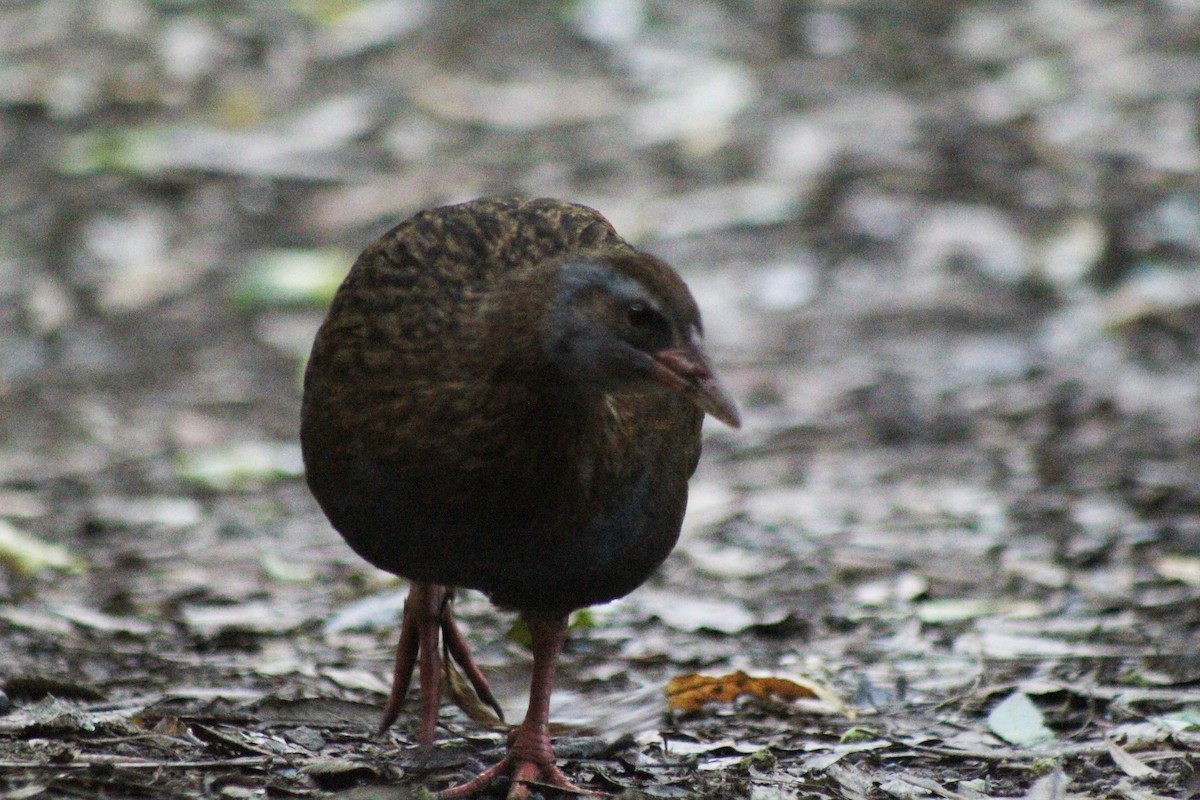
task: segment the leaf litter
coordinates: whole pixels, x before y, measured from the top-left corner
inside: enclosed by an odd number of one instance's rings
[[[1195,162],[1187,86],[1146,76],[1172,73],[1193,45],[1194,12],[1132,4],[964,4],[912,9],[857,2],[798,9],[593,1],[552,14],[492,15],[489,4],[309,3],[298,13],[103,3],[68,25],[63,4],[28,2],[0,10],[16,68],[0,90],[9,221],[0,249],[0,526],[9,532],[0,583],[0,791],[5,797],[394,796],[457,779],[504,743],[483,716],[445,705],[441,743],[427,763],[415,758],[411,716],[376,738],[402,594],[336,539],[306,493],[295,443],[297,376],[318,306],[358,245],[418,207],[492,191],[568,195],[602,209],[622,232],[682,267],[705,310],[710,344],[747,412],[743,433],[710,432],[679,549],[646,588],[590,614],[569,639],[553,713],[566,769],[590,787],[655,797],[1184,797],[1200,745],[1196,659],[1200,329],[1195,301],[1196,192],[1178,166]],[[530,655],[483,597],[461,593],[459,615],[506,708],[520,709]],[[1101,33],[1113,56],[1101,80],[1076,95],[1036,48],[1082,62]],[[711,676],[721,700],[672,709],[663,687],[687,675]],[[818,676],[851,714],[814,713],[798,675]],[[953,116],[928,100],[950,90],[965,103]],[[1078,137],[1063,160],[1062,130]],[[84,70],[61,52],[89,54]]]

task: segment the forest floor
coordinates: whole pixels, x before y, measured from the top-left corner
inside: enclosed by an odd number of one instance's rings
[[[596,206],[624,235],[679,267],[704,310],[711,348],[746,417],[741,432],[710,426],[680,545],[654,579],[624,599],[579,615],[563,658],[553,707],[560,764],[584,788],[632,798],[1179,798],[1200,796],[1200,151],[1200,6],[1193,2],[591,2],[528,4],[342,2],[70,4],[45,0],[0,8],[0,511],[0,798],[412,798],[468,777],[503,753],[504,731],[446,704],[434,755],[418,759],[413,715],[377,736],[405,584],[366,566],[333,533],[304,485],[297,441],[298,375],[330,290],[363,244],[417,208],[492,193],[558,196]],[[458,615],[510,718],[520,718],[531,658],[511,618],[469,591],[457,598]],[[715,678],[712,703],[665,690],[695,673]]]

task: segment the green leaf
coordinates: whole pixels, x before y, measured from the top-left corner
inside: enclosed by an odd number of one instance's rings
[[[303,475],[303,464],[297,444],[259,441],[225,443],[184,454],[175,463],[175,473],[179,478],[217,491],[246,490],[255,489],[280,478]]]
[[[505,635],[508,640],[527,648],[532,648],[532,637],[528,627],[524,620],[518,617]],[[572,613],[568,627],[569,631],[589,630],[597,626],[595,616],[590,609],[585,608]]]
[[[74,574],[83,571],[87,565],[82,559],[61,546],[45,542],[20,530],[6,521],[0,518],[0,563],[16,574],[23,577],[32,577],[44,571],[52,570]]]
[[[1054,734],[1044,723],[1044,717],[1039,709],[1024,692],[1017,691],[1010,695],[993,709],[987,719],[988,728],[1000,738],[1013,745],[1026,746],[1054,740]]]
[[[1175,732],[1200,730],[1200,707],[1193,706],[1152,718],[1153,721]]]
[[[244,276],[235,290],[234,299],[241,307],[252,308],[291,306],[323,307],[329,304],[349,269],[353,257],[339,248],[306,250],[298,249],[283,249],[263,252],[247,264]]]

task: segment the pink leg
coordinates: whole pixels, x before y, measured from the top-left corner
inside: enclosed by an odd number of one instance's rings
[[[421,638],[420,633],[421,623],[419,619],[418,608],[426,603],[421,598],[432,590],[432,584],[412,583],[405,601],[401,629],[396,654],[392,686],[378,733],[382,733],[392,726],[398,717],[407,693],[420,648]]]
[[[512,732],[508,753],[502,761],[467,782],[444,790],[437,796],[443,800],[467,797],[485,788],[502,775],[511,774],[512,784],[508,796],[509,800],[526,800],[530,791],[530,783],[546,784],[574,793],[585,793],[570,782],[554,762],[554,755],[549,733],[549,703],[556,663],[564,641],[567,625],[567,617],[541,617],[527,615],[526,620],[532,636],[534,659],[529,705],[525,720]]]
[[[440,670],[439,637],[444,639],[449,656],[462,668],[478,695],[503,717],[498,704],[485,677],[474,660],[450,608],[451,591],[442,585],[413,582],[405,602],[391,690],[378,733],[386,731],[397,719],[409,688],[414,668],[418,668],[421,694],[418,742],[426,753],[433,747],[440,700]]]
[[[503,712],[493,693],[487,680],[474,660],[470,650],[448,606],[442,616],[442,636],[450,658],[460,666],[480,699],[489,705],[496,713],[501,722],[505,721]]]
[[[391,726],[398,717],[410,684],[414,667],[419,664],[419,677],[421,696],[421,717],[418,738],[422,750],[428,752],[433,744],[440,701],[440,664],[438,651],[441,613],[446,592],[445,587],[436,584],[412,583],[405,602],[391,690],[379,731],[381,733]]]
[[[420,616],[418,629],[419,645],[418,667],[421,692],[420,705],[420,724],[418,734],[418,743],[422,752],[427,753],[432,751],[440,703],[440,621],[446,593],[445,587],[437,585],[428,585],[428,591],[418,598],[417,612]]]

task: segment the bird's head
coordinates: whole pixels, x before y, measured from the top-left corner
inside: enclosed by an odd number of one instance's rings
[[[667,263],[646,254],[635,253],[613,256],[572,258],[558,266],[551,309],[543,324],[542,339],[547,357],[564,375],[578,384],[606,391],[642,381],[654,381],[680,393],[704,411],[734,428],[741,426],[738,408],[718,379],[703,346],[703,331],[698,308],[682,279]]]

